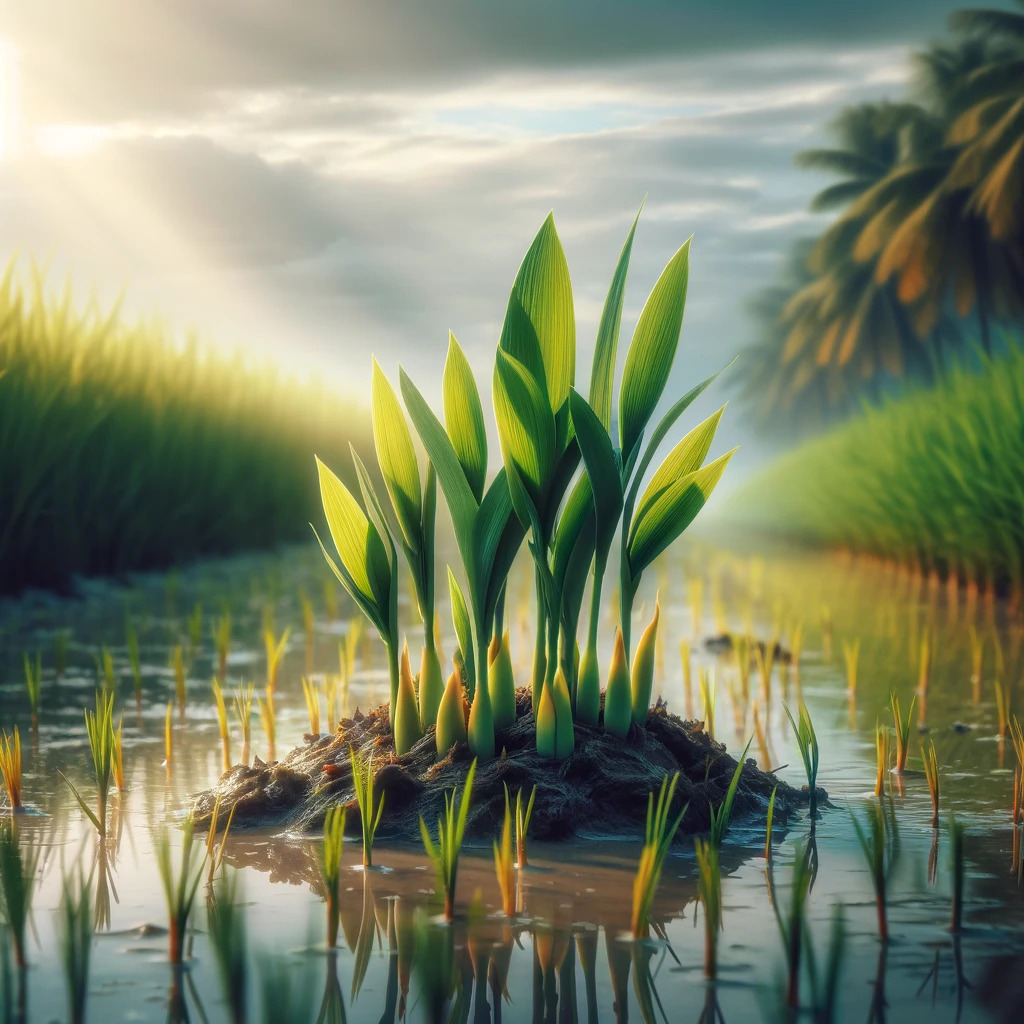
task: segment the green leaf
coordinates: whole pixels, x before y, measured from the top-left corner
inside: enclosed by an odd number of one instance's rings
[[[539,383],[523,363],[499,350],[496,357],[493,396],[498,432],[507,473],[518,473],[536,506],[540,504],[553,467],[555,456],[554,418]]]
[[[486,594],[484,602],[484,618],[493,614],[499,594],[525,535],[525,530],[514,510],[509,489],[506,471],[503,467],[492,482],[483,498],[476,521],[475,560],[481,579],[486,581]]]
[[[472,627],[466,601],[461,587],[449,565],[448,570],[449,591],[452,610],[453,622],[468,677],[468,689],[472,690],[476,679],[475,671]]]
[[[464,566],[470,576],[474,571],[474,526],[478,505],[467,480],[461,464],[449,438],[440,422],[404,370],[400,369],[400,386],[407,409],[430,460],[434,465],[439,483],[447,501]]]
[[[598,551],[607,551],[611,546],[623,506],[623,490],[619,466],[606,428],[582,396],[573,389],[570,393],[569,403],[576,436],[590,483],[595,511],[596,547]]]
[[[487,441],[479,392],[469,364],[453,333],[450,332],[449,347],[443,375],[443,388],[445,423],[448,435],[475,498],[479,502],[483,495],[487,465]]]
[[[644,305],[626,358],[619,398],[619,419],[621,446],[624,462],[628,463],[664,390],[675,355],[683,318],[688,280],[688,259],[690,243],[689,238],[667,264]]]
[[[381,610],[376,604],[372,598],[368,598],[356,585],[349,573],[343,567],[337,564],[327,551],[316,529],[310,524],[325,559],[336,577],[355,602],[382,636],[386,635],[388,630]]]
[[[561,588],[574,549],[580,536],[587,528],[588,517],[593,516],[593,501],[590,480],[585,473],[577,481],[564,505],[554,534],[552,574],[557,587]],[[593,522],[591,517],[590,533],[593,535]]]
[[[420,541],[421,511],[421,489],[418,463],[405,417],[394,390],[374,357],[372,373],[372,413],[373,429],[378,462],[404,538],[410,547],[418,549]]]
[[[636,517],[631,531],[628,548],[629,566],[632,579],[636,581],[645,568],[689,526],[707,500],[735,450],[682,478],[661,494],[642,517]]]
[[[381,537],[356,500],[331,470],[316,457],[322,501],[329,529],[341,562],[354,585],[367,600],[382,610],[388,606],[391,569]]]
[[[645,513],[662,493],[683,477],[695,472],[703,463],[710,449],[725,406],[723,406],[681,439],[666,457],[654,475],[639,503],[636,514],[636,519],[642,519]]]
[[[500,349],[523,364],[546,392],[550,409],[555,413],[566,402],[569,388],[574,382],[575,354],[575,320],[568,266],[554,223],[553,214],[549,214],[532,243],[520,267],[512,289],[499,343]]]
[[[615,367],[624,296],[632,245],[640,212],[637,213],[619,257],[600,320],[595,345],[589,395],[589,404],[607,432],[610,426]]]

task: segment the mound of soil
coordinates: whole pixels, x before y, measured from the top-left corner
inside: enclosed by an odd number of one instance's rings
[[[498,740],[499,756],[477,766],[466,837],[493,837],[504,815],[504,783],[512,795],[536,785],[536,801],[529,834],[541,841],[598,836],[643,836],[648,794],[659,787],[666,774],[680,772],[676,801],[690,803],[679,832],[693,835],[709,828],[709,810],[724,798],[737,762],[703,732],[701,722],[684,722],[660,703],[651,710],[643,726],[633,724],[625,741],[606,733],[602,727],[575,726],[575,752],[561,763],[541,756],[536,750],[529,689],[517,691],[517,721]],[[238,765],[223,775],[215,788],[195,796],[192,809],[198,827],[208,827],[216,799],[221,798],[220,824],[234,807],[233,829],[260,828],[320,829],[327,809],[338,804],[348,806],[347,833],[359,835],[360,826],[349,759],[349,747],[372,753],[376,792],[386,797],[378,837],[386,840],[419,842],[419,815],[432,825],[443,811],[445,792],[463,784],[472,759],[467,745],[459,744],[437,762],[433,728],[404,757],[397,757],[385,705],[341,722],[335,735],[313,737],[275,764]],[[797,790],[760,769],[749,758],[741,774],[733,810],[734,819],[764,815],[772,789],[778,786],[774,815],[782,820],[809,800],[807,789]],[[819,789],[819,804],[827,798]]]

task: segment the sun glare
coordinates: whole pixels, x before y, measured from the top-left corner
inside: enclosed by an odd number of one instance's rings
[[[18,101],[17,56],[15,49],[9,41],[0,36],[0,162],[14,155],[17,149],[18,123]]]

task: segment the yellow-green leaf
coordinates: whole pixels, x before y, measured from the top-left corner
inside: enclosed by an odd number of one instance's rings
[[[507,471],[517,471],[536,502],[550,477],[554,462],[555,427],[554,418],[539,383],[522,362],[499,349],[496,360],[493,393],[498,432]]]
[[[374,357],[372,376],[372,415],[374,436],[378,462],[406,543],[417,550],[420,542],[421,510],[421,490],[419,470],[411,435],[402,409],[394,390]]]
[[[483,494],[487,465],[487,444],[482,409],[477,386],[469,364],[453,333],[450,333],[449,346],[443,377],[443,393],[446,430],[476,500],[480,502]]]

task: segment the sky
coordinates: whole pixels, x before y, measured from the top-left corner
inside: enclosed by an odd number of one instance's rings
[[[367,397],[371,351],[394,378],[400,361],[429,396],[438,396],[449,328],[457,334],[486,390],[507,296],[521,258],[548,211],[553,210],[572,273],[577,317],[577,380],[586,382],[598,317],[622,241],[645,196],[627,291],[619,365],[644,299],[670,255],[692,234],[690,287],[681,344],[669,391],[677,395],[736,356],[757,329],[743,309],[750,294],[768,281],[792,239],[821,230],[806,204],[821,180],[793,166],[794,153],[824,140],[827,121],[846,103],[897,95],[907,87],[909,52],[942,35],[953,4],[942,0],[632,0],[356,0],[90,0],[0,0],[0,260],[15,253],[47,260],[55,288],[68,274],[78,292],[112,300],[123,288],[129,312],[160,313],[171,325],[303,375],[315,374],[345,393]],[[722,444],[745,440],[739,418],[723,420]],[[707,412],[728,395],[727,385],[706,399]]]

